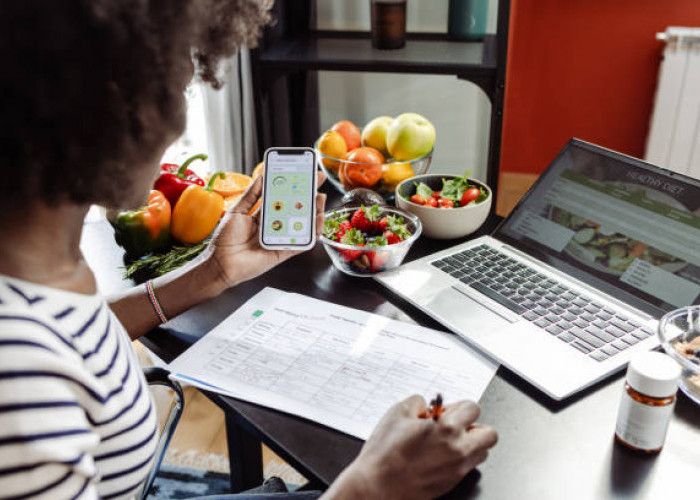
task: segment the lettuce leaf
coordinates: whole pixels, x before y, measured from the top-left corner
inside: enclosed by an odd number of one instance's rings
[[[429,186],[424,183],[420,182],[422,183],[416,183],[416,194],[417,194],[427,199],[431,197],[433,193],[433,191]]]
[[[467,171],[464,176],[448,180],[443,179],[443,188],[441,194],[442,198],[447,198],[455,202],[459,202],[465,191],[470,187],[469,180],[470,171]]]

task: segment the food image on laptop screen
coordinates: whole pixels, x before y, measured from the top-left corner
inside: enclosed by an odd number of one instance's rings
[[[605,290],[614,294],[618,290],[628,293],[664,310],[700,302],[700,185],[694,180],[677,176],[616,154],[600,154],[593,149],[572,144],[566,147],[497,232],[525,248],[535,250],[538,257],[555,266],[574,266],[568,272],[598,288],[603,287],[600,280],[614,287]]]
[[[655,248],[649,244],[608,229],[596,222],[576,215],[557,207],[551,207],[551,220],[574,231],[574,235],[564,250],[570,256],[583,263],[591,266],[598,270],[622,276],[635,259],[640,259],[667,271],[674,273],[686,267],[688,263],[674,256]]]
[[[700,268],[690,264],[692,255],[697,253],[696,249],[687,247],[700,227],[700,218],[688,210],[685,205],[668,193],[638,183],[617,179],[595,179],[582,172],[572,169],[563,171],[553,186],[544,213],[569,236],[560,253],[595,273],[607,275],[614,281],[625,284],[674,306],[686,305],[696,301],[700,287]]]

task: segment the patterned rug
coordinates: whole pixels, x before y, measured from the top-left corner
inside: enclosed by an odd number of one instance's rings
[[[230,492],[229,474],[175,466],[162,464],[148,498],[155,500],[189,499],[199,496],[225,494]]]
[[[230,494],[230,487],[229,474],[198,469],[174,466],[167,464],[162,464],[148,498],[154,500],[196,499],[202,496]],[[279,493],[297,490],[300,485],[294,484],[287,484],[279,477],[273,476],[267,478],[264,484],[245,492],[249,494],[258,493]]]

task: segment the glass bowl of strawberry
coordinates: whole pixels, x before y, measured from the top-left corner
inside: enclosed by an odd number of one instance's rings
[[[383,271],[393,269],[401,264],[411,246],[421,234],[422,226],[419,218],[402,210],[386,206],[374,205],[370,207],[346,207],[331,211],[326,213],[323,230],[320,240],[336,268],[347,274],[355,276],[371,276]]]

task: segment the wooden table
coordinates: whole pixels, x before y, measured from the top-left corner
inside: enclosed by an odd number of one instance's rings
[[[574,397],[559,403],[553,401],[501,366],[480,402],[482,409],[481,421],[496,428],[499,433],[499,443],[480,467],[480,479],[471,481],[455,498],[534,499],[591,499],[620,498],[679,499],[700,497],[700,409],[680,392],[664,450],[656,458],[633,455],[613,443],[613,434],[623,383],[623,373],[612,376]],[[268,286],[443,330],[440,325],[372,280],[347,276],[334,269],[323,248],[319,244],[314,250],[293,259],[264,275],[191,310],[148,335],[143,342],[165,361],[171,360],[256,293]],[[238,490],[261,482],[261,441],[267,445],[311,481],[311,487],[323,487],[331,483],[359,452],[362,441],[316,424],[250,403],[210,393],[209,397],[226,412],[232,471],[232,486]],[[121,278],[122,253],[114,243],[110,226],[103,221],[86,224],[82,245],[87,260],[96,273],[100,290],[109,293],[132,285]],[[408,261],[455,243],[421,238],[407,256]]]

